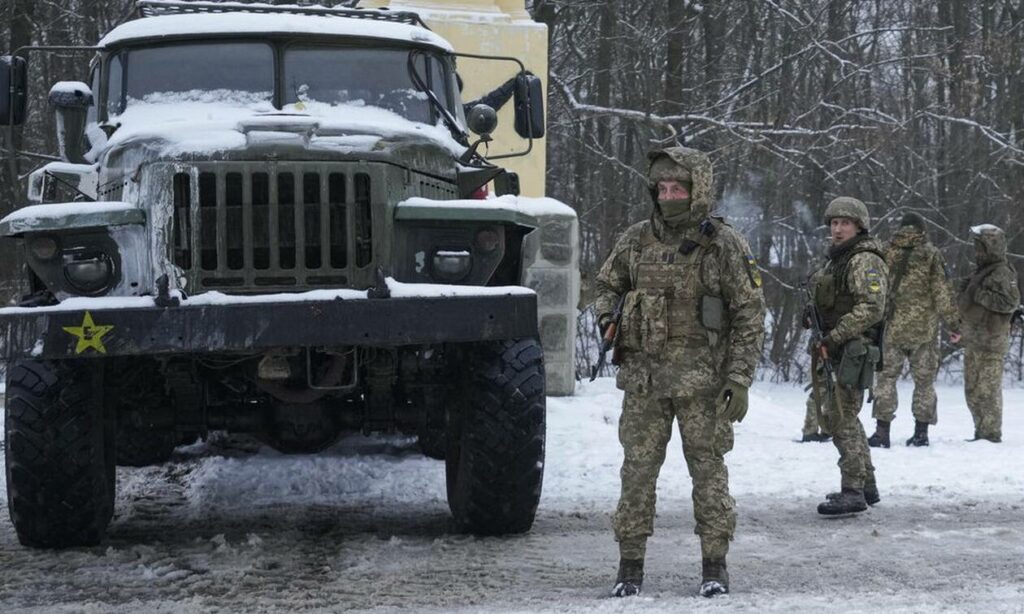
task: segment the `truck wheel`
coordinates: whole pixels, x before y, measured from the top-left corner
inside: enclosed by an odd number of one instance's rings
[[[100,365],[76,361],[27,361],[14,364],[8,372],[6,388],[5,450],[8,505],[11,518],[20,542],[27,547],[58,548],[95,545],[101,541],[113,512],[114,477],[113,452],[107,441],[111,422],[103,419]]]
[[[116,464],[122,466],[141,467],[163,463],[170,459],[178,441],[178,434],[174,431],[165,431],[139,429],[126,426],[119,426],[117,430],[116,443]]]
[[[545,379],[542,347],[535,338],[484,344],[471,354],[464,365],[470,375],[464,403],[458,417],[452,421],[446,465],[448,499],[457,530],[482,535],[495,535],[526,532],[532,527],[541,492],[545,442]]]

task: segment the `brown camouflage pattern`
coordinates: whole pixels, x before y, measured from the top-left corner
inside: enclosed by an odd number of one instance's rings
[[[728,472],[723,456],[733,448],[733,429],[731,423],[717,418],[714,398],[695,396],[667,399],[657,395],[647,396],[627,392],[624,397],[623,410],[619,425],[619,438],[624,450],[624,460],[621,470],[621,496],[612,522],[621,558],[644,559],[647,538],[653,534],[656,497],[656,484],[670,438],[673,422],[678,424],[688,470],[693,482],[692,496],[695,522],[695,532],[701,539],[702,557],[724,559],[736,527],[735,500],[729,495]]]
[[[908,359],[915,386],[911,410],[916,421],[937,425],[937,404],[934,383],[939,367],[938,333],[941,319],[952,332],[959,332],[961,325],[942,254],[927,238],[923,231],[913,226],[904,226],[897,231],[886,248],[886,261],[892,276],[887,309],[889,315],[886,325],[883,362],[885,367],[878,375],[874,389],[875,399],[872,414],[875,419],[890,422],[894,419],[898,406],[897,382]],[[895,277],[904,259],[903,273],[897,288]]]
[[[975,436],[986,439],[1000,439],[1002,422],[1002,383],[1004,354],[982,351],[967,347],[965,351],[964,367],[965,389],[965,397],[975,425]]]
[[[704,558],[724,558],[735,527],[734,500],[730,497],[724,456],[732,447],[732,423],[716,415],[716,397],[728,379],[749,387],[761,354],[764,308],[760,277],[745,238],[721,220],[713,220],[713,235],[704,234],[698,224],[711,211],[714,195],[712,166],[705,154],[685,147],[652,152],[651,159],[669,157],[690,173],[692,210],[701,218],[670,228],[655,205],[650,219],[630,227],[618,241],[596,278],[595,310],[600,319],[608,319],[621,295],[627,296],[616,344],[619,355],[618,387],[626,391],[619,431],[624,454],[621,497],[613,520],[622,558],[643,558],[647,537],[653,533],[656,484],[674,421],[678,422],[688,468],[693,481],[694,516]],[[719,297],[723,300],[722,325],[717,331],[705,326],[699,319],[699,305],[703,296]],[[694,247],[688,255],[679,249],[686,240]]]

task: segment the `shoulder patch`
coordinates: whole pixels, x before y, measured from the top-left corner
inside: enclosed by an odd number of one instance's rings
[[[756,260],[752,254],[745,255],[748,273],[751,282],[754,288],[760,288],[763,282],[758,267]]]
[[[867,283],[868,290],[870,293],[877,294],[881,292],[881,274],[878,268],[871,268],[866,271],[865,276]]]

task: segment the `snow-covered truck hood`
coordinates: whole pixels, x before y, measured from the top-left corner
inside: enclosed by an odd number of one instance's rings
[[[164,159],[205,158],[228,152],[239,151],[285,155],[290,151],[308,157],[320,153],[347,155],[374,152],[383,153],[404,147],[431,147],[456,158],[466,150],[445,127],[414,122],[381,108],[356,104],[332,105],[312,102],[276,109],[268,102],[239,100],[232,102],[223,101],[224,92],[192,92],[133,104],[123,113],[109,122],[117,128],[108,138],[95,126],[89,135],[94,147],[87,157],[94,162],[102,155],[109,156],[128,149],[144,148],[151,157]]]

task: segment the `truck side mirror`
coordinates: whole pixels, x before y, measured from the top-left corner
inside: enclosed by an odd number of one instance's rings
[[[497,114],[494,108],[486,104],[476,104],[470,110],[467,119],[468,127],[475,133],[482,136],[491,134],[497,126],[498,122]]]
[[[27,101],[27,71],[25,59],[21,57],[3,56],[0,59],[0,126],[14,126],[21,125],[25,120]]]
[[[543,137],[545,132],[543,90],[540,79],[534,75],[526,73],[520,73],[516,78],[514,92],[514,111],[515,115],[514,128],[519,136],[530,139]]]
[[[89,86],[81,82],[59,82],[51,88],[48,100],[55,109],[57,124],[57,131],[60,154],[65,161],[73,163],[84,163],[85,143],[85,128],[88,110],[93,105],[93,97]]]

